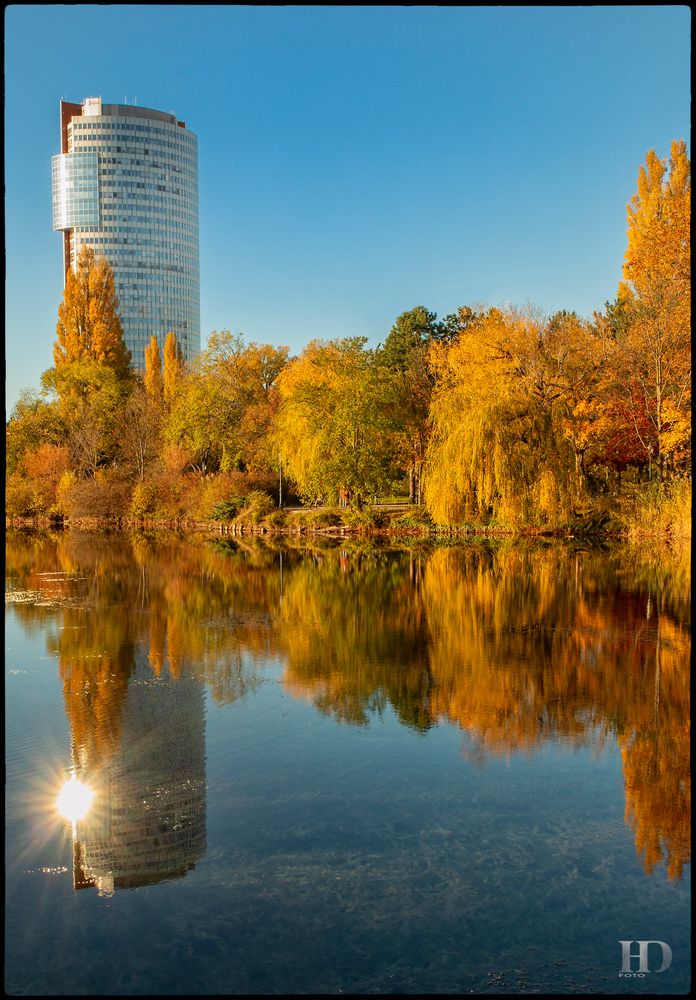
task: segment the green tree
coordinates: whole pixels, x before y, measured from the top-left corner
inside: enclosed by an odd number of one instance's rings
[[[65,442],[71,450],[72,469],[79,476],[94,477],[98,469],[118,463],[124,431],[127,422],[125,406],[134,384],[131,376],[126,379],[112,367],[89,358],[83,358],[44,372],[42,379],[44,388],[55,393],[57,397],[57,409],[66,432]]]
[[[6,425],[6,467],[9,474],[22,470],[24,456],[45,444],[60,446],[64,441],[65,427],[58,411],[57,404],[34,390],[25,389],[21,393]]]
[[[422,474],[428,438],[428,417],[434,378],[428,364],[427,357],[430,344],[439,338],[440,329],[437,323],[436,315],[421,305],[399,316],[377,355],[378,361],[387,370],[387,404],[392,421],[397,466],[408,475],[410,503],[420,503]]]
[[[359,508],[386,488],[390,458],[390,421],[385,409],[385,368],[376,363],[375,352],[365,348],[366,338],[355,337],[325,342],[313,341],[281,374],[278,380],[281,401],[275,423],[275,441],[288,474],[296,482],[300,495],[307,500],[334,502],[350,499]]]
[[[254,344],[245,345],[242,335],[223,332],[214,332],[192,371],[181,381],[167,421],[166,434],[168,442],[182,446],[190,453],[192,466],[203,472],[242,470],[266,471],[273,464],[273,449],[269,441],[271,424],[278,400],[276,381],[287,360],[288,348]]]

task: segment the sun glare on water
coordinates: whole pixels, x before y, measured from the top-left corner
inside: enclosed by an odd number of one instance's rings
[[[74,823],[84,818],[87,814],[94,798],[94,791],[79,781],[73,774],[68,781],[64,784],[58,796],[56,805],[59,812],[64,818]]]

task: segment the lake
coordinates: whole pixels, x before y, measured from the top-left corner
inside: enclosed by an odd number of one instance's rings
[[[286,540],[16,531],[6,535],[6,991],[14,995],[687,993],[690,983],[690,798],[689,739],[690,584],[688,554],[511,541],[408,548],[343,540]]]

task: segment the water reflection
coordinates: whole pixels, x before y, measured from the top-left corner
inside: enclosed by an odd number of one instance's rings
[[[646,553],[576,551],[558,546],[480,545],[420,552],[333,548],[282,552],[267,546],[68,534],[56,537],[13,535],[8,538],[7,567],[14,610],[27,627],[49,629],[48,647],[58,658],[73,741],[75,773],[98,789],[94,808],[78,827],[74,884],[135,885],[185,872],[205,850],[204,684],[218,702],[230,702],[253,690],[269,657],[282,664],[285,689],[342,723],[362,726],[389,707],[403,724],[421,731],[446,722],[469,734],[468,755],[478,764],[493,756],[533,752],[548,742],[595,746],[616,739],[622,754],[626,797],[625,816],[647,873],[663,862],[671,879],[678,879],[690,857],[689,693],[689,555],[666,564]]]
[[[59,814],[71,823],[74,829],[78,821],[84,819],[94,801],[94,790],[77,779],[75,775],[71,774],[70,778],[65,782],[59,792],[56,804]]]
[[[112,685],[118,701],[111,706],[119,718],[119,740],[114,741],[114,726],[108,725],[109,739],[106,751],[96,738],[73,746],[74,760],[82,779],[95,789],[95,802],[82,821],[73,825],[73,888],[96,886],[101,894],[109,894],[118,889],[138,887],[185,875],[203,855],[206,845],[205,735],[203,685],[193,677],[154,676],[147,662],[136,667],[121,698],[118,684]],[[77,732],[84,733],[85,704],[93,688],[109,686],[88,681],[82,691],[66,693],[66,704],[74,738]],[[90,736],[101,728],[97,715],[90,715]],[[99,700],[108,716],[108,693]]]

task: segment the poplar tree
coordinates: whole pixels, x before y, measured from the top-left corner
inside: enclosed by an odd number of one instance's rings
[[[151,339],[150,344],[145,347],[145,361],[144,384],[147,395],[150,399],[157,400],[161,400],[163,393],[163,382],[161,357],[158,343],[154,334]]]
[[[630,300],[650,295],[659,286],[669,284],[680,299],[679,321],[684,321],[688,316],[690,304],[690,166],[684,141],[674,141],[671,145],[669,166],[651,150],[647,153],[645,165],[639,168],[637,191],[627,206],[627,243],[623,271],[624,282],[620,287],[620,295]]]
[[[167,335],[164,343],[163,356],[163,389],[165,402],[170,406],[173,401],[177,388],[182,378],[184,369],[183,355],[175,333],[171,330]]]
[[[690,329],[690,165],[683,140],[672,142],[669,165],[650,150],[638,175],[637,191],[627,206],[627,244],[623,271],[624,281],[619,288],[619,298],[624,303],[628,321],[616,353],[618,393],[622,396],[648,460],[656,463],[662,477],[680,465],[687,467],[690,457],[690,396],[691,374]]]
[[[78,361],[92,361],[111,368],[119,379],[127,379],[130,373],[131,356],[124,342],[112,269],[105,259],[97,256],[92,248],[84,246],[80,252],[76,270],[69,269],[66,280],[63,299],[58,310],[57,337],[52,351],[56,371]]]

